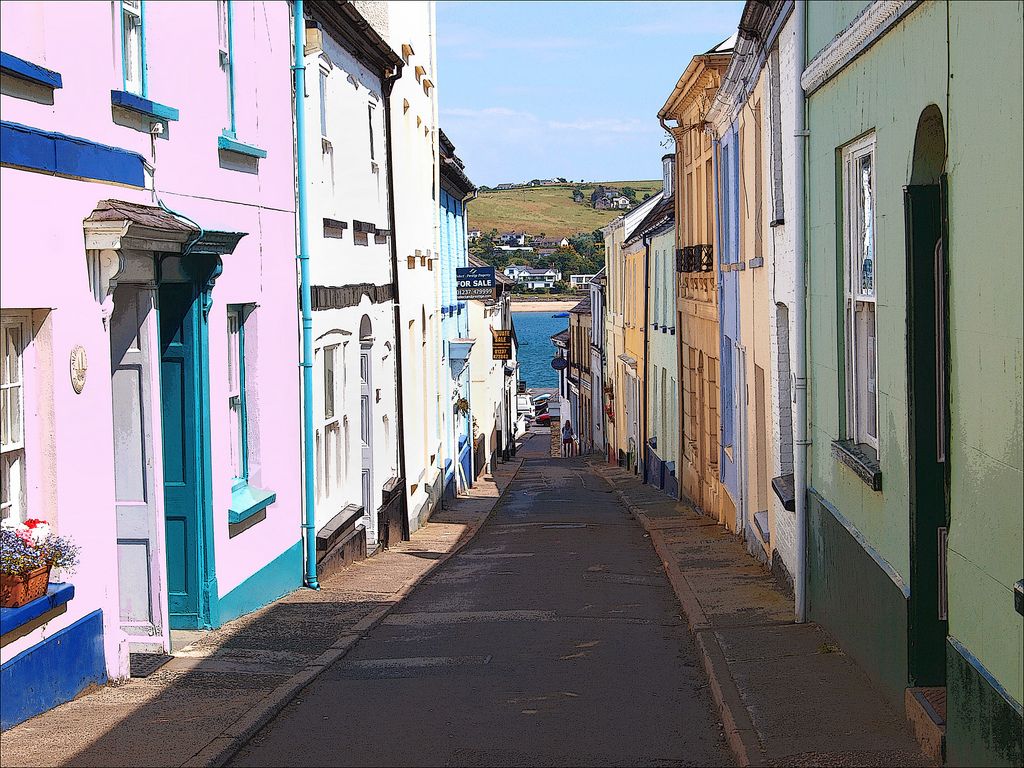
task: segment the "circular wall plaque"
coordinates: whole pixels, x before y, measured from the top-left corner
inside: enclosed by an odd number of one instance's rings
[[[568,362],[563,358],[559,357],[560,358],[554,358],[551,362],[551,367],[557,371],[565,370],[568,366]]]
[[[70,363],[70,377],[72,386],[76,394],[81,393],[85,385],[87,369],[88,368],[87,357],[85,350],[81,345],[77,345],[71,350]]]

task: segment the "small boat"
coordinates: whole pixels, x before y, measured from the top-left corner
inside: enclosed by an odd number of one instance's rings
[[[570,315],[569,314],[568,312],[558,312],[560,313],[555,313],[550,317],[555,318],[566,318]]]

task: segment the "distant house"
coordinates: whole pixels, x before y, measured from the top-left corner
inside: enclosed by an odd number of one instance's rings
[[[481,230],[477,229],[473,229],[468,231],[467,235],[469,240],[472,241],[478,240],[482,235]]]
[[[506,190],[515,188],[518,185],[510,183],[501,183],[494,188],[497,190]]]
[[[506,232],[498,236],[497,242],[502,245],[513,246],[526,246],[530,239],[530,235],[525,232]]]
[[[578,189],[573,192],[573,199],[575,203],[580,204],[584,203],[585,197],[581,190]]]
[[[525,288],[531,289],[550,288],[557,282],[561,280],[562,274],[554,268],[541,269],[531,268],[526,266],[513,264],[508,266],[503,270],[503,274]]]
[[[531,245],[543,249],[549,249],[553,250],[562,247],[566,247],[570,244],[568,239],[564,237],[560,239],[556,238],[546,238],[536,237],[531,240]]]
[[[590,281],[596,277],[596,274],[576,274],[574,275],[570,275],[569,279],[570,287],[576,289],[580,289],[585,288],[589,285]]]
[[[598,185],[591,195],[591,204],[595,209],[604,210],[611,208],[615,208],[628,207],[629,202],[626,198],[626,206],[619,205],[615,202],[617,198],[623,197],[620,189]]]
[[[630,199],[623,195],[619,195],[611,199],[612,207],[619,209],[629,209],[631,205]]]

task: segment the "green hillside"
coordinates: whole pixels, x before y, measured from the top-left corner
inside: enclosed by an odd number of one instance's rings
[[[647,181],[612,181],[581,185],[586,199],[584,204],[573,203],[572,193],[576,185],[571,184],[543,187],[532,187],[495,191],[482,191],[468,206],[468,228],[486,232],[496,228],[499,232],[524,231],[534,234],[544,233],[548,237],[569,236],[579,232],[591,232],[607,223],[623,212],[595,210],[589,206],[589,196],[598,183],[616,188],[631,187],[636,191],[638,200],[642,200],[646,193],[654,194],[662,188],[661,180]]]

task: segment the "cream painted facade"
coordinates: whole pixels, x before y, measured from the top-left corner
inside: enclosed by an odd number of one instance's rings
[[[609,459],[612,463],[626,461],[631,435],[635,441],[640,429],[629,430],[626,402],[631,390],[636,401],[640,400],[636,358],[627,352],[627,312],[637,288],[637,280],[642,294],[643,280],[642,267],[638,278],[635,269],[630,269],[623,246],[635,228],[662,197],[660,191],[628,213],[613,220],[601,230],[605,237],[606,269],[605,303],[605,403],[607,418],[607,440]],[[631,322],[640,324],[636,331],[642,331],[643,304],[640,296],[639,318],[632,318]],[[635,351],[638,342],[633,337],[631,347]],[[630,411],[635,414],[639,411],[634,407]]]
[[[410,533],[422,525],[437,505],[442,491],[443,448],[440,415],[442,387],[439,234],[438,190],[439,186],[435,18],[434,2],[388,2],[387,40],[405,61],[401,76],[394,85],[390,126],[395,174],[395,234],[397,247],[404,412],[404,438],[407,503]]]
[[[516,401],[516,387],[518,382],[515,340],[512,346],[512,359],[505,361],[493,359],[493,331],[512,329],[511,306],[511,295],[500,288],[498,298],[493,302],[473,300],[467,302],[469,310],[469,334],[475,341],[470,356],[470,401],[472,405],[472,434],[475,462],[480,461],[479,441],[483,441],[482,464],[474,463],[474,474],[493,471],[494,464],[509,450],[516,433],[520,428],[517,422]],[[506,368],[512,369],[513,374],[506,374]]]
[[[795,40],[791,15],[784,18],[774,38],[769,35],[774,16],[766,15],[759,20],[768,49],[734,57],[709,113],[713,136],[719,148],[716,158],[716,230],[721,240],[721,334],[723,365],[722,386],[722,422],[732,422],[722,430],[724,447],[722,472],[728,496],[736,510],[736,524],[753,554],[789,579],[795,562],[795,513],[772,488],[773,477],[786,484],[793,474],[793,414],[790,369],[790,311],[793,301],[794,248],[792,227],[786,228],[786,210],[797,204],[793,174],[795,73],[792,66]],[[742,52],[752,44],[739,42]]]
[[[682,438],[680,472],[681,490],[705,513],[735,527],[735,511],[723,489],[719,472],[720,430],[719,417],[719,328],[717,282],[718,240],[714,230],[713,203],[713,146],[710,135],[704,130],[707,113],[731,57],[731,41],[691,60],[659,114],[663,124],[672,133],[676,147],[676,245],[683,250],[677,286],[677,302],[680,351],[680,374],[682,398]]]

